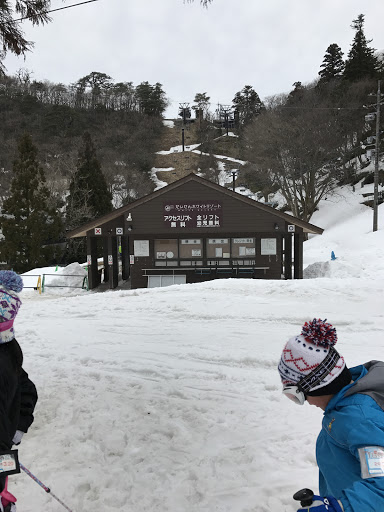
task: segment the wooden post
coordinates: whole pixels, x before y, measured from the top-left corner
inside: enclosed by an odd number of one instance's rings
[[[299,233],[295,233],[294,236],[294,279],[303,279],[303,235]]]
[[[97,257],[97,238],[95,237],[87,236],[87,259],[89,259],[88,264],[88,285],[89,289],[95,289],[99,284],[99,279]]]
[[[130,265],[129,244],[129,240],[127,235],[123,235],[122,237],[121,235],[121,246],[122,268],[122,278],[124,281],[129,279],[130,275]]]
[[[104,282],[108,282],[109,280],[109,274],[108,255],[108,239],[109,238],[105,237],[103,239],[103,253],[104,273]]]
[[[284,237],[285,241],[284,263],[285,265],[285,279],[292,279],[292,234],[288,234]]]

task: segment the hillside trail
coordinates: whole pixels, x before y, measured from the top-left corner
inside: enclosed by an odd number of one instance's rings
[[[182,120],[168,120],[160,144],[161,150],[156,153],[155,165],[153,171],[159,181],[169,184],[174,182],[193,172],[212,179],[213,176],[219,182],[219,175],[223,170],[228,172],[245,164],[245,161],[240,159],[240,152],[237,135],[231,132],[231,136],[227,136],[221,129],[217,128],[217,136],[208,140],[207,132],[202,130],[198,121],[183,125]],[[183,134],[184,136],[184,149],[183,146]],[[232,180],[230,176],[228,182]],[[202,142],[205,137],[206,141]]]

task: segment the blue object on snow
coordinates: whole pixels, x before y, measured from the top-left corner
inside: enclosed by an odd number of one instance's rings
[[[336,260],[337,259],[333,250],[331,253],[331,260]]]

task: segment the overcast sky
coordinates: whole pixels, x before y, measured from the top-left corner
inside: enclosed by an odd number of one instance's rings
[[[337,43],[347,56],[354,34],[351,23],[361,13],[365,15],[365,33],[374,48],[384,50],[384,32],[383,28],[384,0],[268,0],[214,0],[208,9],[201,8],[199,0],[190,5],[179,0],[100,0],[51,14],[54,22],[43,27],[32,27],[29,22],[22,22],[27,38],[35,42],[35,48],[25,59],[8,56],[5,62],[9,75],[23,67],[34,72],[31,78],[69,84],[94,71],[106,73],[116,81],[131,81],[136,85],[143,81],[161,82],[171,103],[166,113],[167,117],[177,117],[178,102],[193,102],[196,92],[207,92],[212,104],[231,104],[235,93],[247,85],[252,85],[262,99],[278,93],[289,92],[296,81],[307,83],[316,78],[326,50],[330,44]],[[52,8],[74,4],[82,0],[52,0]]]

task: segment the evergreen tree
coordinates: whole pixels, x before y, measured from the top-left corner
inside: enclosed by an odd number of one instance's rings
[[[87,131],[83,136],[83,144],[79,151],[76,168],[72,174],[69,187],[69,193],[66,203],[66,228],[68,231],[74,229],[88,221],[108,213],[112,210],[112,195],[108,188],[107,184],[90,135]],[[66,262],[79,261],[79,262],[86,261],[86,242],[84,238],[77,238],[68,241],[67,250],[65,257]]]
[[[8,0],[0,0],[0,45],[2,49],[0,53],[0,58],[3,58],[8,51],[17,55],[23,55],[33,47],[33,43],[26,40],[23,33],[20,28],[20,23],[15,21],[15,18],[28,17],[29,21],[34,25],[44,24],[51,21],[47,13],[51,4],[50,0],[17,0],[16,2]],[[0,61],[0,71],[4,71],[4,68]]]
[[[102,95],[106,93],[112,86],[112,78],[108,75],[104,73],[97,72],[93,72],[88,75],[79,79],[76,83],[75,86],[79,94],[83,94],[89,89],[91,93],[91,105],[94,109],[98,104]]]
[[[83,136],[83,144],[79,151],[76,169],[72,175],[69,187],[69,194],[67,198],[66,215],[66,219],[67,229],[73,229],[93,218],[104,215],[112,210],[112,196],[101,168],[101,164],[97,158],[96,151],[90,135],[87,131]]]
[[[353,22],[352,26],[356,31],[354,39],[345,64],[344,78],[350,81],[357,81],[366,78],[373,78],[377,77],[378,60],[374,54],[375,50],[367,45],[372,41],[366,39],[363,28],[364,26],[364,15],[360,14]]]
[[[162,88],[162,84],[157,83],[153,86],[146,81],[139,84],[136,88],[136,96],[138,101],[139,107],[140,112],[151,116],[155,116],[160,117],[163,113],[167,106],[167,102],[164,91]]]
[[[286,103],[287,106],[291,106],[296,105],[303,101],[305,95],[306,89],[300,81],[298,81],[292,84],[294,88],[289,94],[287,98]]]
[[[195,111],[196,112],[201,111],[202,115],[206,114],[209,108],[210,104],[209,99],[210,101],[210,97],[207,96],[207,93],[203,92],[205,93],[196,93],[194,100],[194,102],[197,104],[192,107]]]
[[[0,243],[0,259],[6,261],[8,265],[18,272],[22,272],[51,263],[54,250],[52,243],[56,242],[61,230],[61,221],[56,211],[50,204],[50,195],[46,183],[44,172],[37,159],[37,149],[29,135],[25,135],[21,139],[18,146],[18,156],[13,165],[13,178],[11,183],[10,196],[4,201],[0,223],[4,238]]]
[[[345,65],[343,59],[343,53],[340,47],[336,43],[332,43],[327,49],[324,57],[323,62],[320,67],[322,68],[318,73],[320,77],[319,83],[327,83],[336,78],[342,77],[344,70]]]
[[[232,100],[234,109],[237,115],[240,125],[245,125],[249,123],[253,118],[260,114],[264,107],[258,95],[252,86],[246,85],[241,91],[237,92],[233,100]]]
[[[152,109],[151,115],[158,116],[156,117],[161,117],[167,106],[168,102],[165,95],[165,91],[162,88],[162,84],[158,82],[152,87],[151,101]]]

